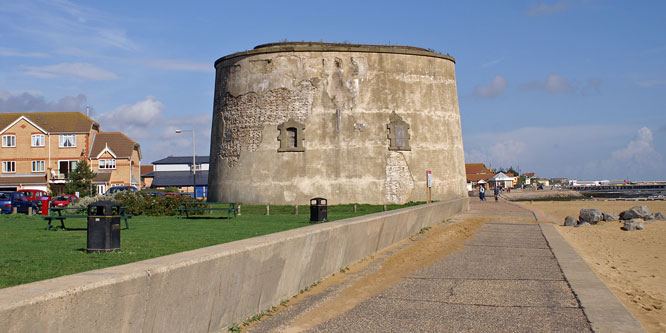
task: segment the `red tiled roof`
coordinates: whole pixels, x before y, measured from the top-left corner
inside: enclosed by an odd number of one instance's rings
[[[139,158],[141,158],[140,145],[120,132],[98,132],[93,139],[93,146],[90,153],[90,157],[94,159],[103,151],[107,145],[111,151],[113,151],[117,158],[127,158],[131,157],[133,151],[137,149],[139,153]]]
[[[0,113],[0,130],[4,129],[22,116],[23,116],[44,130],[51,133],[84,133],[89,132],[94,125],[99,127],[99,124],[90,118],[79,112],[27,112],[25,113]]]
[[[480,180],[487,180],[495,175],[491,170],[487,169],[483,163],[471,163],[469,164],[465,164],[466,174],[466,178],[468,182],[477,182]]]
[[[151,164],[147,165],[141,165],[140,170],[140,172],[141,176],[142,176],[146,174],[150,173],[154,171],[154,166]]]
[[[486,168],[484,164],[482,163],[472,163],[468,164],[465,164],[466,174],[473,174],[488,173],[492,173],[492,171]]]

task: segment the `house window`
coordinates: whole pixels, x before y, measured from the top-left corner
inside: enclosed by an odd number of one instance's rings
[[[44,172],[45,170],[45,161],[43,160],[35,160],[37,161],[32,161],[32,172]]]
[[[2,164],[2,172],[5,173],[15,173],[16,171],[16,162],[14,161],[3,161]]]
[[[62,179],[66,179],[71,171],[75,170],[78,163],[78,160],[62,160],[60,161],[59,162],[59,178]]]
[[[14,135],[3,135],[2,140],[2,147],[16,147],[16,136]]]
[[[277,129],[281,132],[278,136],[278,140],[280,141],[280,146],[277,152],[301,152],[305,151],[304,146],[304,125],[290,118],[289,120],[279,125]]]
[[[116,160],[114,159],[100,159],[99,162],[99,169],[116,169]]]
[[[407,151],[411,150],[409,142],[410,136],[408,131],[410,127],[409,124],[404,121],[394,112],[390,115],[390,121],[387,127],[389,132],[388,134],[388,138],[390,142],[389,150],[400,151]]]
[[[71,147],[76,147],[76,136],[73,134],[69,134],[65,135],[60,135],[59,138],[59,147],[64,147],[62,148]]]
[[[45,145],[45,136],[42,134],[35,134],[30,138],[32,138],[31,143],[32,141],[32,147],[44,147]]]

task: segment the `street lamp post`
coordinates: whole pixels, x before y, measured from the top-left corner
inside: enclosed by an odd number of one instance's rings
[[[193,196],[196,200],[196,169],[195,158],[196,154],[195,143],[195,133],[194,129],[177,129],[175,132],[179,134],[183,132],[190,132],[192,133],[193,153],[192,165],[193,183]]]

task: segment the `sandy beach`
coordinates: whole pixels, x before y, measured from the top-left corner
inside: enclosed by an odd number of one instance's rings
[[[646,224],[645,230],[629,232],[621,230],[622,222],[602,222],[597,225],[578,228],[560,226],[556,228],[649,332],[666,332],[666,312],[663,307],[666,303],[666,247],[666,221],[658,221]],[[580,208],[594,208],[602,211],[619,213],[637,205],[647,205],[652,213],[659,212],[666,213],[666,201],[643,201],[635,202],[613,201],[573,201],[559,202],[552,201],[548,202],[520,202],[524,206],[540,211],[561,225],[567,215],[578,218]]]

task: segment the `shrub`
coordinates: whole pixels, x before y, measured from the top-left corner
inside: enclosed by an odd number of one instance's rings
[[[70,205],[73,207],[87,207],[89,204],[100,201],[113,201],[127,208],[126,213],[134,215],[163,216],[171,216],[179,214],[177,210],[182,202],[195,201],[188,196],[165,196],[163,197],[146,194],[140,192],[124,191],[115,194],[103,195],[99,195],[92,197],[83,198],[77,202]],[[202,207],[205,205],[202,202]]]

